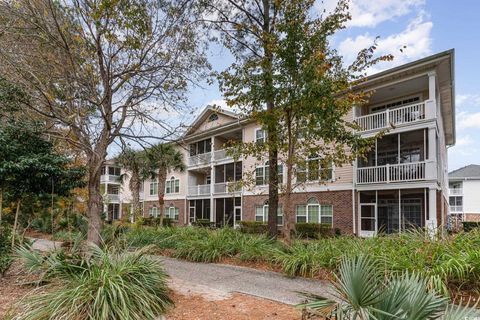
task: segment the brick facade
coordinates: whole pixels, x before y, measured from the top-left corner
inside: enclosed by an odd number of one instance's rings
[[[172,205],[175,207],[179,208],[179,212],[178,225],[182,226],[185,225],[185,213],[186,215],[185,206],[185,201],[184,199],[181,199],[177,200],[165,200],[165,207],[169,207]],[[148,216],[149,212],[150,207],[157,207],[159,206],[158,201],[145,201],[144,204],[144,217]]]
[[[352,190],[345,190],[343,191],[331,191],[319,192],[297,193],[293,194],[291,197],[294,207],[298,205],[307,204],[308,199],[312,198],[316,198],[320,204],[328,204],[333,206],[333,228],[339,228],[342,234],[353,234],[352,197]],[[268,199],[268,195],[244,195],[242,201],[242,219],[245,221],[253,221],[255,218],[255,206],[263,206],[264,202]],[[285,207],[284,200],[280,196],[279,204]]]
[[[475,222],[480,222],[480,214],[469,213],[465,213],[464,217],[464,221]]]

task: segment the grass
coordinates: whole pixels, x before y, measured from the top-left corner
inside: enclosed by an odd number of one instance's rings
[[[289,246],[278,241],[270,240],[266,236],[246,234],[230,229],[209,230],[204,228],[187,227],[183,228],[152,228],[132,229],[125,234],[130,244],[137,246],[154,245],[160,250],[171,250],[174,257],[199,262],[217,262],[225,258],[230,258],[246,261],[264,262],[282,270],[285,274],[291,276],[318,277],[326,272],[336,272],[343,256],[370,255],[387,276],[409,272],[416,273],[427,279],[429,287],[445,294],[453,290],[480,290],[480,232],[476,231],[449,236],[444,239],[432,238],[428,235],[419,231],[406,232],[398,235],[382,236],[366,239],[345,236],[328,238],[310,241],[296,240]]]
[[[122,319],[155,319],[166,311],[172,305],[166,284],[166,275],[159,261],[146,256],[148,248],[131,252],[111,247],[101,248],[93,246],[86,255],[77,241],[71,251],[62,250],[51,252],[44,256],[27,248],[18,248],[18,254],[29,271],[42,273],[42,283],[49,283],[38,289],[19,303],[20,312],[13,319],[33,320],[48,319],[93,319],[97,320]]]

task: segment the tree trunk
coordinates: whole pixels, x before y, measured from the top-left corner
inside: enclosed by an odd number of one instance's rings
[[[104,161],[101,161],[96,163],[92,161],[88,165],[89,172],[88,187],[88,200],[87,204],[88,210],[88,226],[87,241],[99,245],[101,242],[101,236],[100,234],[102,225],[102,221],[101,217],[103,210],[103,202],[102,197],[100,191],[100,177],[101,173],[100,169]]]
[[[265,98],[267,110],[267,114],[269,117],[267,124],[267,143],[269,163],[269,189],[268,224],[268,233],[271,238],[276,238],[277,234],[278,191],[278,159],[277,136],[277,124],[275,120],[274,110],[273,69],[272,65],[273,61],[273,56],[270,36],[271,32],[270,11],[270,0],[263,0],[263,9],[264,17],[263,26],[264,38],[262,39],[263,43],[264,55],[265,62],[262,69],[265,83]]]
[[[292,162],[287,160],[287,178],[284,197],[285,208],[284,215],[284,226],[283,233],[286,244],[290,244],[292,239],[291,237],[294,230],[295,222],[295,217],[294,206],[291,199],[291,196],[293,192],[293,183],[292,185],[293,177],[293,166]]]
[[[163,226],[164,215],[165,205],[164,197],[165,193],[165,186],[167,174],[167,168],[165,167],[160,167],[158,171],[158,198],[159,208],[160,226]],[[175,186],[170,186],[173,187]]]
[[[0,228],[2,224],[2,219],[3,203],[3,190],[4,189],[0,188]]]
[[[13,250],[15,243],[15,238],[18,221],[19,214],[20,212],[21,199],[20,197],[17,201],[16,206],[16,210],[14,222],[12,234],[12,240],[11,245]]]
[[[133,221],[135,221],[136,217],[140,215],[140,187],[141,185],[140,178],[138,170],[132,170],[132,175],[130,181],[130,189],[132,193],[132,205],[131,210],[133,218]]]

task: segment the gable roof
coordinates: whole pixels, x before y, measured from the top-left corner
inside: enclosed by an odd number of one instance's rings
[[[212,114],[222,114],[232,118],[232,121],[236,121],[240,118],[239,115],[231,111],[226,110],[216,106],[209,105],[204,108],[204,109],[197,117],[186,132],[184,136],[186,136],[192,133],[197,130],[200,125]]]
[[[470,164],[472,165],[469,165],[453,171],[449,173],[449,178],[469,178],[480,179],[480,165]]]

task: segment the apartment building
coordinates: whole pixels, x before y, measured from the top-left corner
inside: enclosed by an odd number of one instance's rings
[[[380,232],[392,233],[401,231],[413,226],[435,228],[445,224],[448,210],[447,147],[455,143],[454,70],[454,51],[450,50],[370,76],[353,90],[372,91],[368,105],[353,106],[346,119],[359,125],[358,135],[371,138],[380,132],[384,132],[366,158],[340,167],[329,166],[322,168],[318,157],[307,159],[307,167],[297,171],[297,182],[301,182],[295,190],[293,198],[297,222],[327,223],[347,234],[355,234],[361,236],[372,236]],[[179,225],[186,225],[198,219],[208,219],[219,226],[235,226],[241,220],[266,221],[268,208],[268,165],[267,158],[260,159],[245,157],[235,161],[226,151],[228,141],[255,142],[260,143],[266,140],[265,131],[256,123],[228,111],[207,107],[197,118],[183,137],[179,149],[183,152],[187,168],[186,172],[172,172],[168,175],[165,201],[167,216],[177,219]],[[155,215],[159,212],[156,194],[158,183],[146,180],[142,197],[145,215]],[[114,202],[109,202],[109,217],[115,218],[125,213],[121,206],[128,208],[130,196],[125,183],[120,185],[119,208]],[[283,200],[281,195],[277,221],[279,226],[283,225]],[[109,176],[101,181],[108,181],[106,197],[111,201],[109,191],[116,192],[116,188],[108,187],[112,182]],[[254,183],[248,187],[238,182],[252,177]],[[279,162],[280,179],[284,181],[283,164]],[[108,175],[115,164],[106,165]]]
[[[474,165],[472,164],[453,171],[449,173],[449,195],[450,215],[456,218],[457,221],[480,221],[480,165]]]

